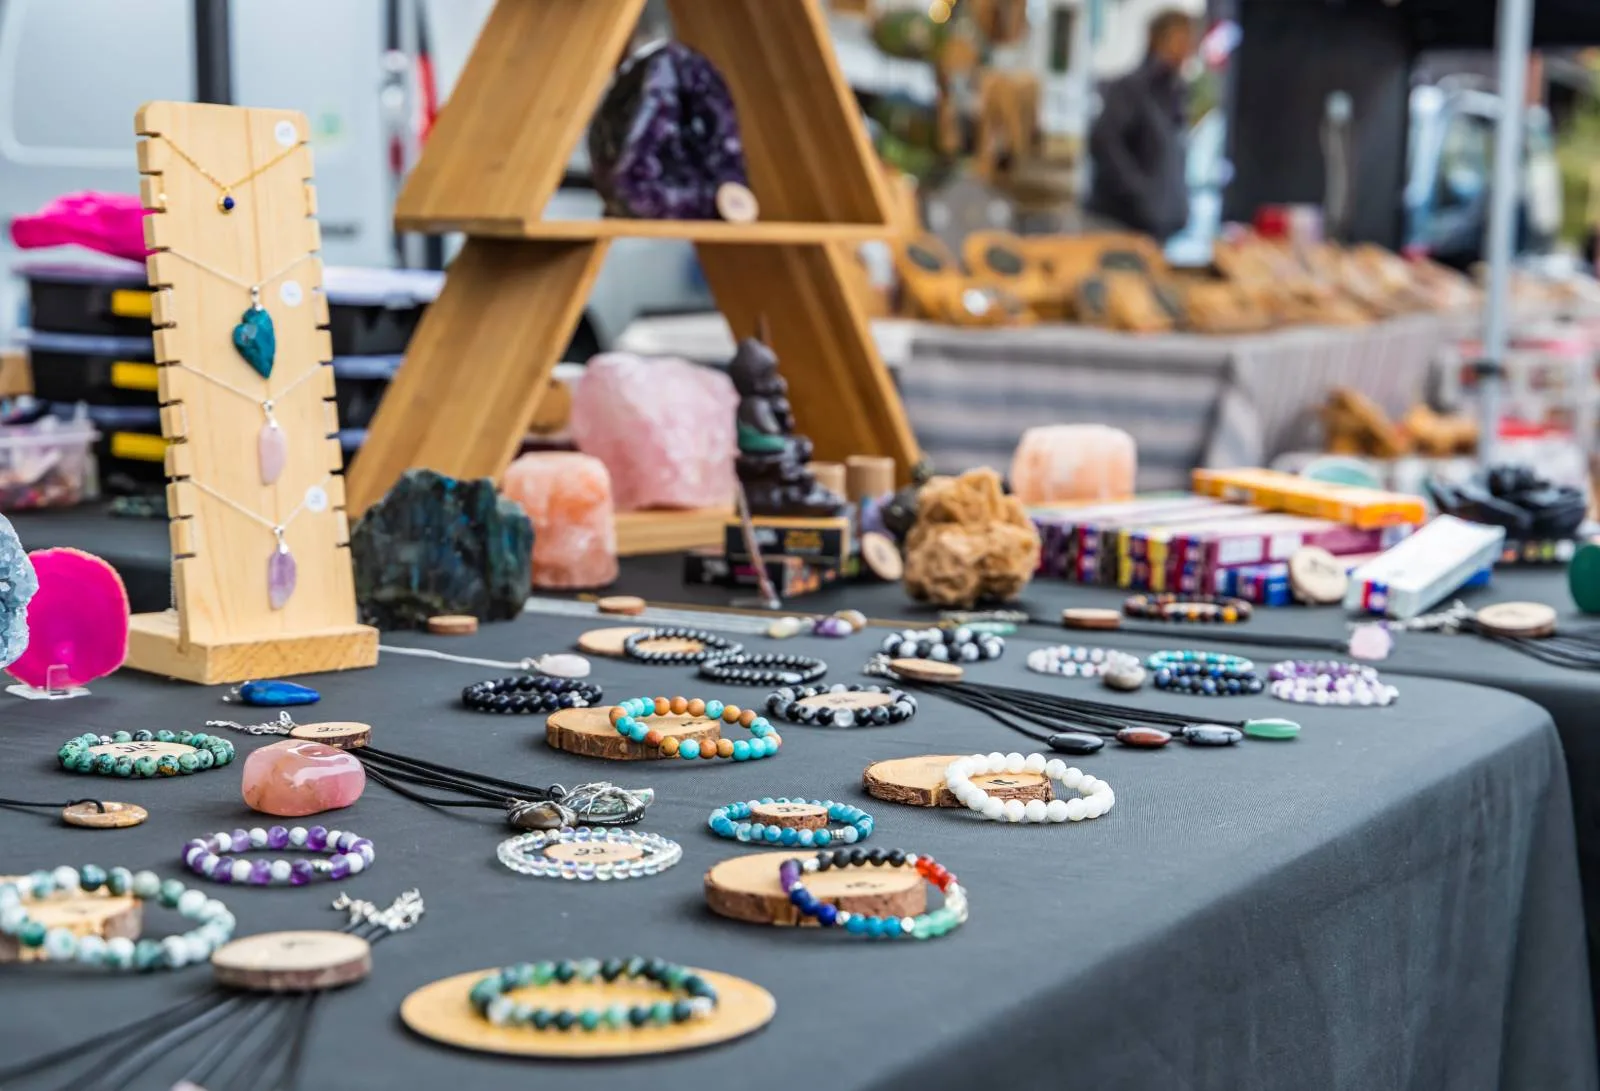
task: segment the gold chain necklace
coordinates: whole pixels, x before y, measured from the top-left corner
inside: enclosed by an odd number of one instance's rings
[[[158,137],[165,141],[171,150],[218,190],[217,208],[224,214],[231,213],[236,206],[236,201],[232,194],[235,189],[248,183],[304,146],[304,141],[298,141],[282,151],[234,182],[228,183],[222,181],[204,167],[167,135]],[[163,208],[166,196],[162,194]]]

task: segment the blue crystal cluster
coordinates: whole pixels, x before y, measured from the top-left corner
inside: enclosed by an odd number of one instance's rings
[[[38,582],[33,566],[9,520],[0,515],[0,667],[11,664],[26,650],[28,643],[27,606],[38,589]]]

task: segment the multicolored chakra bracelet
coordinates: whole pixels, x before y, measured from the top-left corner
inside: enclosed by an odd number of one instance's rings
[[[679,697],[632,698],[611,709],[610,719],[619,734],[634,741],[658,748],[662,756],[692,759],[731,758],[736,761],[753,760],[777,754],[782,741],[769,722],[753,710],[715,700]],[[668,715],[684,715],[722,720],[726,724],[739,724],[750,731],[752,739],[733,741],[721,739],[714,743],[674,737],[648,726],[645,721],[651,718]]]
[[[766,705],[768,713],[791,723],[831,727],[879,726],[904,722],[912,718],[918,709],[915,697],[897,688],[867,684],[837,684],[826,687],[783,687],[767,697]],[[824,695],[854,693],[883,695],[887,702],[870,707],[844,708],[806,704],[807,700]]]
[[[997,659],[1003,655],[1005,646],[1003,638],[992,633],[975,631],[965,625],[951,628],[908,629],[889,634],[882,643],[881,652],[893,658],[916,658],[953,662],[973,662]]]
[[[623,650],[627,657],[640,662],[662,665],[695,664],[708,658],[737,654],[743,650],[740,644],[706,630],[684,627],[658,627],[638,630],[624,639]],[[641,646],[647,642],[666,639],[692,641],[701,645],[700,650],[677,652],[652,651]]]
[[[814,657],[776,653],[739,653],[708,658],[700,664],[699,674],[703,677],[719,683],[769,686],[809,683],[821,678],[828,670],[826,662]]]
[[[1383,682],[1377,670],[1371,666],[1333,661],[1286,660],[1275,664],[1269,669],[1270,691],[1274,697],[1294,703],[1332,706],[1383,707],[1395,702],[1400,694],[1397,687]]]
[[[1248,601],[1236,598],[1206,595],[1136,594],[1126,599],[1123,606],[1124,615],[1135,618],[1164,621],[1232,624],[1250,620],[1253,608]]]
[[[558,709],[590,707],[599,704],[603,694],[600,686],[578,680],[528,674],[484,681],[465,687],[461,695],[461,704],[470,710],[489,713],[514,714],[552,712]]]
[[[371,841],[354,833],[332,830],[319,825],[308,828],[299,826],[288,828],[281,826],[224,831],[186,842],[181,853],[184,864],[194,873],[214,882],[261,886],[300,886],[316,880],[341,880],[364,870],[374,862],[374,847]],[[329,859],[304,860],[248,860],[226,855],[250,851],[296,849],[328,855]]]
[[[1057,759],[1049,759],[1038,753],[1028,755],[991,753],[959,758],[947,767],[945,777],[947,787],[965,807],[991,820],[1014,823],[1057,823],[1099,818],[1111,809],[1115,801],[1114,793],[1108,784]],[[971,779],[980,774],[1025,772],[1040,774],[1079,794],[1071,800],[1001,800],[990,795]]]
[[[874,830],[875,821],[872,816],[854,806],[828,801],[783,797],[764,797],[758,800],[731,803],[713,810],[708,820],[708,827],[719,836],[747,843],[761,843],[781,846],[824,847],[836,841],[849,845],[868,838]],[[826,809],[828,820],[841,825],[815,829],[798,829],[751,820],[754,811],[762,805],[792,804],[808,805]]]
[[[953,930],[966,921],[969,912],[965,892],[954,876],[930,857],[894,850],[853,848],[819,852],[812,858],[784,860],[779,866],[780,886],[800,912],[815,919],[824,927],[842,927],[851,933],[876,938],[935,938]],[[803,884],[801,876],[833,868],[869,866],[913,867],[927,881],[943,893],[946,902],[940,908],[912,917],[878,917],[852,913],[816,899]]]
[[[231,940],[236,919],[223,903],[172,879],[163,881],[153,872],[85,865],[77,869],[66,865],[0,884],[0,933],[13,937],[22,948],[37,949],[47,961],[74,961],[104,970],[142,972],[208,962],[211,953]],[[49,928],[29,915],[27,905],[58,894],[71,895],[81,891],[95,892],[103,887],[114,896],[131,896],[145,902],[157,901],[199,925],[191,931],[161,939],[104,938],[93,934],[80,936],[63,927]]]
[[[236,756],[233,744],[227,739],[203,733],[140,730],[132,732],[118,731],[110,735],[83,734],[68,741],[57,752],[58,761],[64,770],[78,773],[147,778],[190,774],[226,765]],[[168,743],[194,747],[193,753],[141,753],[137,745],[142,743]],[[126,753],[94,752],[96,747],[126,746]]]
[[[507,839],[498,846],[497,857],[508,869],[533,877],[608,881],[652,876],[675,865],[682,858],[682,848],[678,843],[656,834],[618,828],[564,827],[558,830],[530,832]],[[559,859],[543,853],[554,845],[570,845],[594,848],[594,859],[578,857]],[[632,845],[643,854],[629,859],[604,859],[605,846]]]
[[[495,1026],[526,1027],[537,1030],[582,1031],[638,1029],[663,1026],[711,1017],[718,1004],[717,992],[708,982],[688,968],[660,960],[636,957],[627,959],[587,959],[517,964],[488,975],[471,988],[468,999],[475,1011]],[[546,1008],[516,1001],[506,994],[516,989],[576,981],[584,984],[600,981],[612,984],[620,979],[648,981],[660,985],[665,992],[679,996],[676,1000],[634,1005],[612,1004],[602,1008]]]

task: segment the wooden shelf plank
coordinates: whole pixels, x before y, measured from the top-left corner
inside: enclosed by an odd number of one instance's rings
[[[892,228],[876,223],[811,223],[772,221],[744,224],[705,220],[664,221],[617,218],[587,220],[545,220],[529,222],[480,218],[454,219],[425,216],[398,216],[395,223],[399,231],[432,234],[459,232],[478,237],[517,239],[583,241],[625,238],[671,239],[713,243],[751,243],[756,244],[830,242],[860,242],[885,239],[895,233]]]

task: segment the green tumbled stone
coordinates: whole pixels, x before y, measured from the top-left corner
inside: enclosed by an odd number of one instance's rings
[[[176,737],[174,733],[169,730],[164,729],[156,731],[155,735],[156,741],[169,743],[174,742]]]
[[[141,729],[134,732],[132,736],[133,741],[153,741],[154,737],[153,733],[146,729]]]
[[[1301,732],[1301,726],[1296,722],[1281,718],[1250,719],[1243,724],[1243,730],[1246,735],[1254,738],[1278,740],[1295,738]]]
[[[134,960],[134,967],[141,971],[152,969],[159,965],[162,955],[162,949],[160,943],[147,939],[139,939],[135,945]]]
[[[216,759],[210,750],[201,749],[194,754],[198,769],[203,770],[213,767],[216,763]]]
[[[159,757],[156,762],[156,769],[159,774],[166,776],[178,775],[179,767],[176,755],[164,754]]]
[[[628,1010],[627,1006],[619,1003],[615,1003],[608,1006],[603,1014],[604,1021],[607,1026],[614,1029],[622,1029],[628,1025]]]
[[[81,887],[86,891],[93,892],[106,884],[108,876],[104,869],[95,865],[85,864],[79,870]]]
[[[181,773],[190,774],[196,771],[199,767],[199,760],[197,754],[184,754],[178,756],[177,761]]]
[[[155,760],[147,756],[136,758],[133,765],[135,774],[141,777],[155,777],[157,764]]]
[[[653,1022],[663,1025],[672,1023],[672,1003],[663,1001],[654,1003],[651,1007],[651,1017]]]
[[[120,896],[127,894],[132,886],[132,874],[129,869],[121,867],[113,867],[107,874],[106,886],[111,895]]]
[[[600,1013],[592,1008],[586,1008],[581,1011],[578,1017],[579,1024],[585,1031],[592,1031],[597,1029],[601,1021]]]
[[[170,879],[162,882],[159,891],[159,900],[164,907],[175,908],[180,898],[186,889],[183,883]]]
[[[534,964],[531,981],[535,985],[547,985],[555,975],[555,966],[553,962],[545,961]]]
[[[96,772],[102,775],[109,775],[114,774],[118,756],[108,753],[97,756],[95,763]]]
[[[122,777],[128,777],[132,775],[134,767],[134,760],[126,756],[122,756],[117,758],[114,768],[115,775]]]
[[[118,743],[127,743],[132,741],[132,734],[125,730],[120,730],[113,733],[112,738],[113,742]]]
[[[96,767],[98,756],[84,751],[77,756],[74,762],[74,767],[77,771],[86,773],[93,772]]]
[[[22,945],[28,947],[40,947],[44,942],[47,930],[44,924],[35,920],[29,920],[22,925],[17,934],[18,941]]]
[[[492,978],[487,978],[473,986],[469,994],[469,1001],[476,1010],[483,1011],[492,1000],[501,993],[497,982]]]

